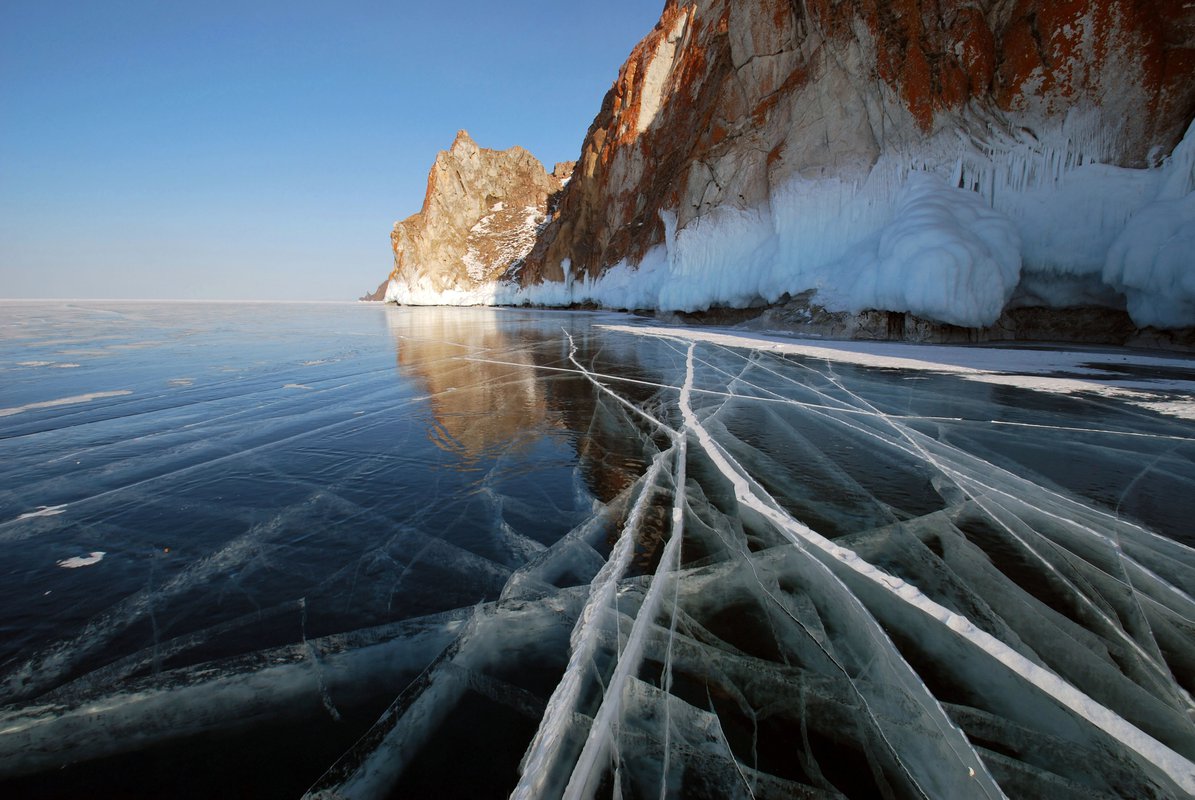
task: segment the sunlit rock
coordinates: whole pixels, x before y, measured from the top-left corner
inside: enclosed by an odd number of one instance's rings
[[[953,294],[925,285],[906,265],[876,276],[869,260],[847,256],[894,220],[912,174],[925,170],[969,192],[1010,221],[1019,242],[1001,261],[1023,260],[1022,279],[1043,306],[1124,305],[1124,283],[1103,282],[1104,263],[1112,244],[1163,179],[1156,167],[1180,139],[1192,118],[1195,11],[1177,4],[1142,2],[1007,3],[984,11],[970,3],[791,3],[778,0],[669,2],[658,25],[629,56],[582,146],[577,177],[564,192],[560,215],[546,228],[529,260],[522,281],[597,283],[613,269],[634,270],[656,262],[652,249],[667,251],[667,272],[645,271],[647,299],[620,303],[599,286],[574,300],[685,311],[775,302],[786,294],[818,289],[822,304],[837,310],[918,310],[931,319],[973,327],[992,324],[1009,298],[1007,268],[990,277],[991,260],[954,259]],[[1195,325],[1181,282],[1135,279],[1129,311],[1139,325]],[[940,302],[926,305],[927,290],[938,293]],[[529,299],[553,291],[528,288]],[[938,247],[951,250],[949,231]],[[875,281],[894,289],[876,294]]]
[[[539,229],[548,219],[550,201],[570,175],[569,164],[558,164],[551,174],[529,152],[517,146],[503,152],[481,148],[462,129],[449,150],[439,153],[428,178],[427,194],[421,211],[396,224],[391,235],[395,264],[385,298],[401,302],[468,301],[479,288],[487,286],[509,273],[516,274],[534,243]]]

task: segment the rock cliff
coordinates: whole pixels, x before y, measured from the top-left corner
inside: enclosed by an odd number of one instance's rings
[[[501,279],[516,275],[550,212],[549,205],[571,173],[571,164],[558,164],[551,174],[529,152],[518,146],[502,152],[481,148],[462,129],[449,150],[439,153],[431,170],[422,210],[395,225],[390,237],[396,261],[385,299],[411,302],[423,298],[437,298],[439,302],[466,301],[478,291],[484,301],[485,289]]]
[[[382,281],[380,285],[374,290],[367,292],[357,299],[361,302],[376,302],[384,300],[389,283],[389,278]]]
[[[772,304],[803,292],[830,311],[891,310],[962,326],[990,325],[1007,308],[1097,306],[1126,309],[1138,326],[1195,326],[1195,135],[1184,137],[1195,114],[1195,4],[1170,0],[668,0],[659,22],[627,59],[584,140],[576,172],[530,246],[520,239],[517,284],[494,284],[490,302],[596,303],[683,311]],[[397,275],[413,258],[396,237]],[[503,271],[488,261],[480,277]]]

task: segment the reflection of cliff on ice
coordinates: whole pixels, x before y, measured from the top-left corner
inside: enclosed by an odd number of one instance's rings
[[[508,330],[491,313],[488,317],[482,312],[465,317],[451,309],[430,309],[417,315],[392,313],[386,316],[396,346],[398,369],[413,377],[426,388],[435,423],[427,429],[435,445],[475,458],[502,448],[526,446],[524,433],[540,428],[550,414],[535,378],[534,364],[525,350],[511,346]],[[504,354],[503,360],[485,360],[485,356],[499,351]]]

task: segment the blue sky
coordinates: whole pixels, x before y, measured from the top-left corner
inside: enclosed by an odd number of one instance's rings
[[[419,210],[431,161],[465,127],[482,147],[524,146],[547,164],[576,158],[585,132],[626,55],[657,21],[663,0],[607,0],[601,3],[483,2],[223,2],[3,0],[0,4],[0,297],[351,299],[376,286],[391,268],[388,234],[393,222]]]

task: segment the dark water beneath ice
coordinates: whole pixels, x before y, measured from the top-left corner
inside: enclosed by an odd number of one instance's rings
[[[0,304],[0,797],[34,797],[470,797],[653,796],[717,797],[1180,796],[1195,747],[1195,555],[1195,425],[1108,398],[1053,395],[933,374],[867,368],[602,328],[632,318],[608,314],[469,309],[403,309],[372,304],[173,304],[98,303]]]

